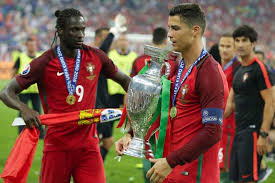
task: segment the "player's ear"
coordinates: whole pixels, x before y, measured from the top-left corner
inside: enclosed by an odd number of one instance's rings
[[[195,37],[196,36],[201,34],[201,30],[200,26],[196,25],[192,27],[192,31]]]
[[[57,31],[59,37],[63,35],[63,29],[58,28]]]

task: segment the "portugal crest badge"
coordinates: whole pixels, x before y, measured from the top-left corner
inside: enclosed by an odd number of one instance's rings
[[[90,63],[88,63],[86,67],[86,68],[90,75],[86,77],[87,79],[92,80],[96,77],[94,73],[95,67],[95,65],[93,65]]]

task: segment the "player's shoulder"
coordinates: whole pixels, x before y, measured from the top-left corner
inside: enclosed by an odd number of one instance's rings
[[[82,46],[82,50],[88,52],[98,52],[102,51],[98,48],[83,44]]]
[[[51,49],[53,48],[49,49],[33,60],[33,62],[39,62],[39,64],[43,64],[42,63],[46,64],[48,63],[56,57],[56,55],[53,49]]]
[[[211,54],[207,54],[204,58],[202,58],[200,62],[199,62],[197,66],[198,70],[206,70],[219,69],[217,68],[221,67],[219,63],[214,58]]]
[[[150,59],[151,57],[147,55],[141,55],[137,57],[135,61],[136,62],[145,61],[146,59]]]
[[[105,52],[104,52],[98,48],[83,44],[82,49],[83,51],[89,53],[87,54],[92,54],[94,56],[100,56],[98,57],[106,56]]]

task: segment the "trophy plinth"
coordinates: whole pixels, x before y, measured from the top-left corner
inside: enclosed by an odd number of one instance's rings
[[[143,140],[139,138],[134,137],[131,141],[128,150],[126,150],[122,153],[126,155],[135,157],[140,158],[144,157],[143,153],[144,153],[143,151],[144,147]]]

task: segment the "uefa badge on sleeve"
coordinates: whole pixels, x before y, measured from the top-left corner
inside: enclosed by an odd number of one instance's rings
[[[30,72],[31,66],[30,68],[30,64],[29,64],[25,66],[23,70],[20,74],[22,75],[26,75]]]

